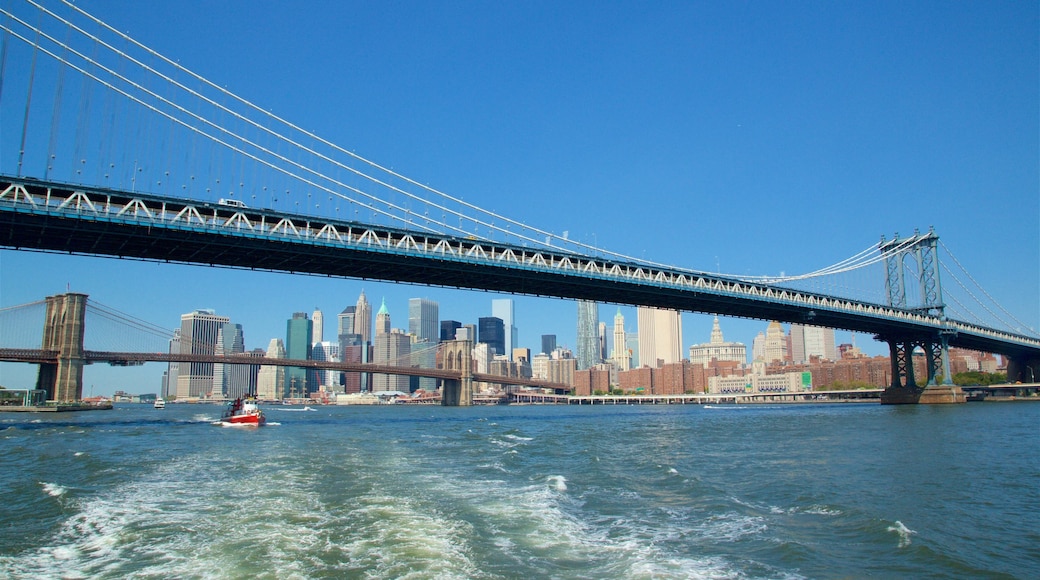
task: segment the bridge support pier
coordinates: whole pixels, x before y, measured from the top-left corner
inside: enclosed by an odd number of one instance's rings
[[[50,296],[46,298],[46,313],[42,349],[58,352],[57,363],[40,364],[36,388],[47,391],[47,400],[62,402],[78,401],[82,399],[82,392],[84,324],[87,299],[87,294],[67,293],[63,295]]]
[[[471,406],[473,402],[472,357],[472,342],[467,340],[444,341],[443,364],[446,370],[458,370],[462,373],[460,380],[444,380],[442,387],[442,406]]]
[[[1040,357],[1036,357],[1030,358],[1026,356],[1017,356],[1013,355],[1008,357],[1007,370],[1007,384],[1024,383],[1035,383],[1040,382]]]
[[[889,344],[892,369],[892,383],[881,395],[881,404],[931,404],[962,403],[966,402],[966,396],[960,388],[952,384],[949,365],[948,338],[945,334],[941,334],[938,341],[927,339],[888,338],[884,340]],[[913,351],[918,346],[922,347],[926,356],[927,381],[923,388],[916,383],[913,359]],[[943,385],[938,385],[936,379],[940,365],[943,371]]]

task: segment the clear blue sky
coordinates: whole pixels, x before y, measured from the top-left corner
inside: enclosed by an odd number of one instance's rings
[[[255,2],[80,0],[79,6],[207,78],[337,144],[476,205],[619,252],[697,269],[743,274],[801,273],[839,262],[880,239],[932,226],[968,271],[1008,310],[1033,328],[1040,326],[1040,82],[1038,5],[1034,2]],[[209,307],[245,326],[247,348],[265,347],[271,337],[285,337],[285,321],[295,312],[322,309],[328,323],[364,289],[376,308],[385,296],[394,327],[407,328],[407,299],[425,296],[441,303],[441,318],[475,323],[501,295],[379,283],[5,251],[0,251],[0,307],[30,302],[71,287],[106,305],[173,329],[182,313]],[[516,297],[520,344],[538,351],[540,334],[557,334],[560,345],[575,346],[576,308],[574,302]],[[89,368],[85,382],[99,394],[158,391],[160,365],[137,369]],[[725,338],[749,343],[768,322],[723,319]],[[711,317],[686,314],[683,347],[709,340]],[[0,365],[0,384],[17,388],[35,380],[27,366]],[[871,354],[886,351],[864,334],[855,340]],[[599,316],[610,325],[617,307],[604,304]],[[630,332],[635,330],[635,309],[622,307]]]

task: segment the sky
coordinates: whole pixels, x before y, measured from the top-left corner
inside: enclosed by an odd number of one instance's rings
[[[193,71],[347,149],[478,206],[621,253],[690,268],[738,274],[805,273],[840,261],[885,238],[934,228],[945,246],[996,301],[1030,327],[1040,329],[1040,10],[1035,2],[300,2],[80,0],[77,5]],[[6,250],[0,250],[0,309],[70,290],[88,293],[92,300],[172,330],[183,313],[207,307],[243,325],[247,348],[266,347],[294,313],[322,309],[331,336],[334,317],[364,291],[376,309],[385,298],[394,328],[407,328],[407,300],[421,296],[439,302],[441,318],[475,324],[502,295],[431,287]],[[539,350],[541,334],[557,334],[559,344],[575,348],[577,306],[573,301],[513,296],[521,346]],[[149,364],[136,369],[88,367],[85,393],[157,392],[163,365]],[[710,339],[711,315],[683,315],[683,349]],[[768,321],[722,319],[725,340],[751,343]],[[25,387],[35,382],[34,367],[0,363],[0,386]],[[870,354],[888,354],[871,336],[838,332],[838,342],[854,342]],[[617,305],[601,305],[599,318],[611,328]],[[629,332],[636,331],[635,308],[620,306]],[[869,283],[884,287],[881,269]]]

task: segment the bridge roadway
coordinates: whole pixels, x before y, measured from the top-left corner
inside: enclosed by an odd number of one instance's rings
[[[131,365],[149,362],[186,362],[236,364],[264,366],[279,366],[377,374],[386,374],[425,377],[447,380],[459,380],[463,377],[460,371],[362,363],[336,362],[258,357],[243,354],[221,355],[166,353],[146,353],[83,351],[83,359],[86,364],[105,363],[116,365]],[[571,386],[545,381],[481,373],[471,373],[472,380],[476,382],[552,389],[556,392],[570,392]],[[42,363],[58,363],[58,352],[39,349],[20,349],[0,348],[0,362]]]
[[[132,258],[159,261],[391,281],[633,305],[814,325],[874,334],[882,339],[934,341],[941,331],[951,346],[1002,354],[1025,361],[1040,361],[1040,339],[932,316],[927,313],[726,278],[696,271],[601,259],[549,248],[535,249],[480,239],[469,239],[261,209],[228,207],[219,204],[0,175],[0,247]]]

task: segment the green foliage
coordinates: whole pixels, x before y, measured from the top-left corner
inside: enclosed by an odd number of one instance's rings
[[[997,384],[1004,384],[1008,381],[1005,373],[989,373],[978,371],[970,371],[968,372],[953,374],[953,384],[960,386],[987,386]]]

